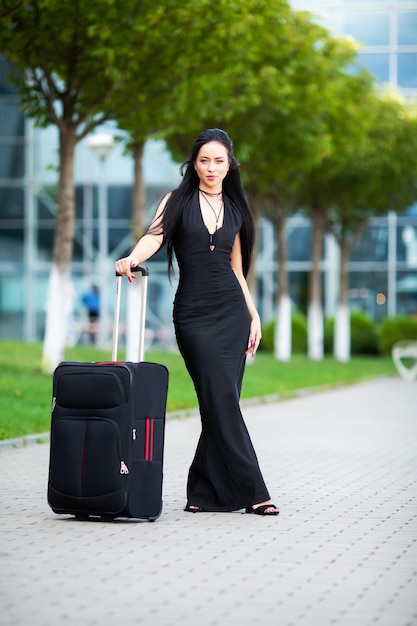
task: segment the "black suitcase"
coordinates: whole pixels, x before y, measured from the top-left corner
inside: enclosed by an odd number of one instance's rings
[[[109,519],[124,517],[154,521],[161,515],[162,507],[163,454],[168,374],[166,366],[142,361],[148,269],[139,265],[142,281],[140,318],[139,362],[116,362],[119,320],[121,277],[117,276],[116,301],[113,334],[112,363],[78,363],[64,362],[58,365],[53,376],[53,391],[48,488],[48,502],[54,513],[71,514],[84,519],[93,516]]]

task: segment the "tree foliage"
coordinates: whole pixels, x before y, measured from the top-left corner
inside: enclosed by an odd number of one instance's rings
[[[136,159],[135,235],[141,228],[138,214],[144,205],[140,165],[145,141],[150,137],[165,137],[175,159],[185,160],[193,140],[206,127],[220,126],[226,129],[236,144],[243,179],[256,213],[267,212],[277,228],[280,256],[279,293],[288,294],[288,279],[286,274],[285,219],[301,203],[313,219],[314,233],[311,302],[321,302],[320,266],[323,234],[329,224],[337,236],[347,237],[358,229],[374,211],[401,210],[416,197],[416,167],[415,114],[391,98],[376,98],[370,75],[352,71],[357,50],[351,40],[334,38],[307,14],[291,10],[286,0],[219,0],[214,7],[208,0],[124,0],[122,7],[116,0],[76,0],[66,3],[55,0],[4,0],[1,7],[0,48],[14,66],[14,78],[25,112],[41,126],[54,125],[60,130],[60,162],[53,264],[62,280],[70,275],[75,211],[73,172],[74,145],[106,120],[116,120],[120,129],[128,133],[127,146]],[[59,346],[65,335],[63,318]],[[62,309],[62,301],[50,309]]]
[[[122,6],[114,0],[62,3],[57,0],[29,0],[6,15],[0,26],[0,45],[15,68],[14,80],[18,88],[25,112],[41,125],[55,124],[59,129],[60,157],[56,228],[54,240],[53,267],[58,271],[52,297],[59,300],[48,308],[47,331],[49,318],[65,307],[64,284],[68,283],[71,266],[75,209],[73,175],[74,148],[77,142],[106,120],[118,117],[122,127],[128,129],[135,145],[151,134],[183,124],[189,102],[188,96],[199,100],[198,85],[203,81],[205,68],[219,69],[224,63],[224,55],[237,59],[238,44],[235,39],[243,25],[239,22],[246,19],[247,4],[239,0],[220,0],[214,10],[207,0],[166,0],[162,3],[146,0],[126,0]],[[59,330],[57,324],[50,343],[59,347],[58,354],[45,360],[54,361],[62,355],[65,336],[64,315]],[[170,105],[174,99],[185,106],[183,118],[172,117]],[[196,76],[195,91],[190,94],[185,85],[188,76]],[[229,79],[222,74],[226,86]]]

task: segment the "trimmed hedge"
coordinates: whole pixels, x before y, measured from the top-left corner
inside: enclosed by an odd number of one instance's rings
[[[366,313],[360,310],[352,310],[350,314],[351,353],[356,355],[373,354],[378,354],[378,342],[376,325],[372,318]],[[334,334],[335,318],[325,318],[324,331],[324,348],[326,353],[332,354],[334,346]]]
[[[298,353],[307,354],[307,318],[301,313],[297,312],[293,312],[291,316],[292,338],[292,353]],[[262,339],[259,350],[270,352],[274,352],[274,338],[275,334],[276,320],[271,320],[262,325]]]
[[[262,339],[258,349],[261,351],[269,352],[273,352],[274,348],[275,320],[270,320],[262,325]]]
[[[378,326],[368,314],[359,310],[354,310],[350,312],[351,355],[373,355],[377,354],[390,355],[394,344],[403,340],[417,340],[417,319],[409,316],[399,315],[387,318]],[[307,341],[308,329],[306,316],[297,312],[292,312],[292,353],[307,353]],[[259,349],[268,352],[274,352],[274,339],[276,320],[270,320],[262,326],[262,340]],[[333,317],[327,317],[324,323],[324,349],[327,354],[333,354],[334,338],[334,329],[335,321]]]
[[[307,335],[307,318],[303,314],[295,311],[292,315],[292,352],[306,354],[308,346]]]
[[[387,317],[381,324],[379,330],[378,344],[380,352],[385,355],[390,354],[395,343],[404,340],[413,340],[417,341],[417,319],[403,315],[396,315],[398,316]]]

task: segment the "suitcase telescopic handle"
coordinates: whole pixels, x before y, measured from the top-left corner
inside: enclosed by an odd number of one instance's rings
[[[141,274],[140,287],[139,329],[138,361],[142,361],[144,357],[144,347],[145,325],[146,311],[147,291],[147,287],[149,272],[148,267],[143,265],[139,265],[131,269],[132,272]],[[117,361],[119,331],[120,319],[120,307],[121,291],[122,275],[116,272],[116,295],[114,315],[113,332],[112,357],[112,361]]]
[[[131,268],[131,271],[135,273],[141,273],[143,277],[144,276],[149,276],[149,270],[147,266],[142,265],[138,265],[136,266]],[[120,274],[117,272],[115,273],[116,277],[122,277],[122,274]]]

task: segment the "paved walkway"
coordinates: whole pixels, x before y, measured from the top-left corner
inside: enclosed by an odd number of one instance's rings
[[[245,414],[267,483],[282,513],[278,518],[265,518],[240,513],[192,514],[183,512],[186,474],[199,431],[199,420],[194,417],[167,422],[163,516],[156,522],[85,522],[53,514],[46,504],[46,481],[49,449],[45,443],[19,448],[0,448],[1,507],[0,512],[0,623],[5,626],[95,625],[208,626],[267,624],[286,626],[415,626],[417,622],[417,385],[393,377],[276,403],[246,408]]]

